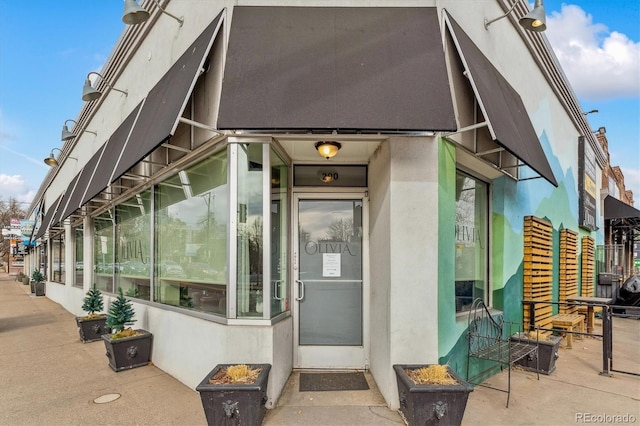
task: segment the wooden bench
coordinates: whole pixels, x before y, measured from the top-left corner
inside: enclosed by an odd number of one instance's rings
[[[580,314],[558,314],[551,317],[553,330],[554,329],[566,330],[567,349],[572,349],[572,344],[573,332],[578,331],[583,334],[584,330],[584,326],[585,316]]]
[[[602,307],[595,307],[590,309],[585,305],[578,305],[578,313],[585,316],[586,328],[587,333],[592,333],[595,325],[595,313],[602,311]]]
[[[517,323],[505,322],[502,316],[494,317],[481,299],[475,299],[469,312],[467,334],[468,340],[467,379],[470,383],[508,393],[506,406],[508,409],[511,388],[510,383],[512,366],[518,361],[527,357],[536,361],[536,371],[539,379],[538,356],[538,339],[528,341],[512,340],[511,337],[523,331],[521,324]],[[481,383],[493,368],[508,369],[508,378],[506,390]],[[480,371],[470,377],[470,366],[474,358]],[[480,379],[480,383],[474,383],[476,379]]]

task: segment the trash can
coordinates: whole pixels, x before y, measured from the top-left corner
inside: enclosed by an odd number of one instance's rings
[[[611,273],[599,273],[598,277],[598,281],[596,291],[596,297],[608,298],[612,298],[614,303],[617,297],[619,288],[620,278],[617,274]]]

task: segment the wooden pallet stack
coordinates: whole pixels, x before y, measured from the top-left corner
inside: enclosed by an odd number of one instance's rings
[[[595,244],[594,239],[588,236],[583,236],[582,241],[582,252],[581,256],[582,260],[581,287],[581,296],[586,297],[594,297],[595,265]]]
[[[524,289],[523,296],[524,300],[528,300],[544,302],[550,302],[552,298],[553,262],[553,228],[550,222],[534,216],[525,216],[524,221],[524,272],[523,281]],[[536,304],[533,321],[536,326],[544,328],[551,328],[552,305],[544,303]],[[524,317],[525,331],[528,331],[531,322],[529,307],[524,306]],[[549,334],[549,332],[541,332],[541,334]]]
[[[559,302],[566,302],[567,298],[578,296],[578,268],[577,245],[577,232],[565,228],[560,231],[560,257],[559,280]],[[574,314],[578,313],[577,306],[569,306],[560,304],[559,307],[559,314]]]

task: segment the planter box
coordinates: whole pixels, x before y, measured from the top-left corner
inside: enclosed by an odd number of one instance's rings
[[[35,290],[36,297],[37,296],[45,296],[45,282],[37,282],[34,284]]]
[[[30,279],[27,277],[23,277],[22,280],[23,285],[29,285]]]
[[[105,327],[106,315],[102,315],[94,318],[76,317],[76,322],[78,327],[80,339],[83,342],[91,342],[101,340],[103,334],[109,334],[110,330]]]
[[[208,425],[260,425],[265,415],[267,398],[266,393],[271,364],[246,364],[251,368],[261,368],[260,373],[254,384],[210,384],[209,379],[214,376],[219,370],[235,364],[218,364],[202,381],[196,388],[200,394]]]
[[[558,355],[560,343],[562,339],[560,336],[549,336],[548,340],[538,340],[538,368],[537,372],[548,375],[552,373],[555,369],[555,362],[559,355]],[[516,364],[527,370],[536,372],[536,360],[535,356],[531,358],[526,357],[516,362]],[[519,333],[511,337],[512,340],[520,341],[535,344],[536,340],[527,337]]]
[[[35,293],[35,281],[31,280],[30,281],[30,291],[31,293]]]
[[[109,365],[114,371],[118,372],[124,370],[147,365],[150,361],[151,356],[152,334],[148,331],[139,329],[140,335],[116,339],[112,339],[110,335],[106,334],[101,336],[105,344],[107,358],[109,359]]]
[[[406,375],[405,369],[411,370],[429,366],[425,364],[420,365],[393,365],[396,374],[400,406],[400,412],[409,426],[418,425],[460,425],[465,411],[469,393],[473,391],[473,386],[464,380],[452,370],[448,368],[450,374],[459,383],[454,385],[416,385],[410,377]]]

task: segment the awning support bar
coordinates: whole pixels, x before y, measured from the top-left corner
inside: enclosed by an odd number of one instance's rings
[[[489,150],[475,153],[476,156],[482,156],[498,152],[501,152],[505,150],[504,148],[500,147]]]
[[[462,128],[454,132],[443,133],[443,136],[448,136],[468,131],[473,130],[487,126],[488,126],[488,121],[483,121],[485,122],[478,123],[465,127]]]
[[[225,134],[214,127],[201,123],[182,117],[179,117],[179,122],[190,125],[196,127],[211,131],[220,135],[221,135]]]

